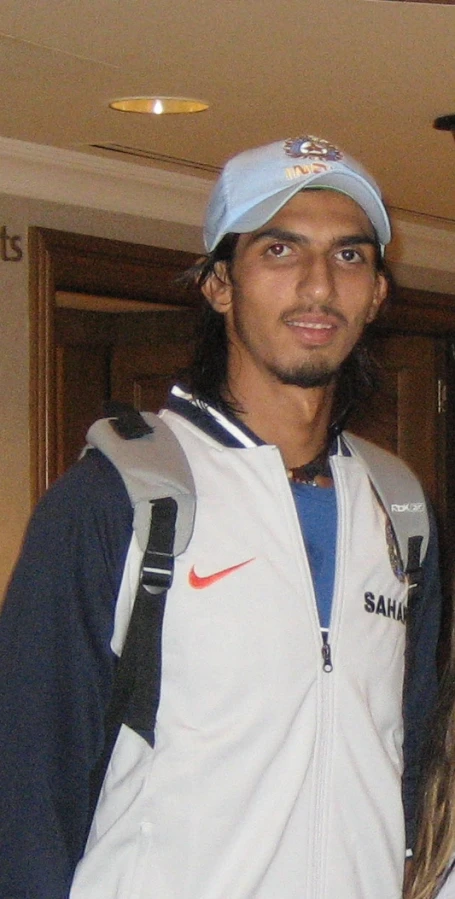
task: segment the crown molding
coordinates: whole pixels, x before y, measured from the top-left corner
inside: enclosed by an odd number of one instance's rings
[[[15,196],[113,212],[201,227],[207,201],[213,182],[209,179],[106,158],[80,152],[46,146],[0,137],[0,193]],[[392,209],[391,214],[394,236],[388,255],[391,264],[413,281],[408,286],[419,286],[448,293],[455,292],[455,224],[421,215],[416,216]]]
[[[399,282],[405,286],[444,293],[455,294],[455,224],[450,222],[444,223],[437,219],[421,215],[417,216],[397,210],[390,209],[391,216],[393,239],[387,254],[387,259]]]
[[[440,220],[424,216],[412,217],[408,214],[392,210],[391,215],[394,235],[394,239],[391,249],[392,255],[405,261],[411,247],[418,247],[419,260],[421,267],[430,267],[434,265],[435,255],[437,255],[441,266],[448,271],[455,272],[455,222],[442,223]]]
[[[85,153],[46,146],[0,137],[0,192],[5,194],[132,215],[197,226],[201,225],[212,182],[208,179],[185,174],[171,172],[152,167],[111,160]]]

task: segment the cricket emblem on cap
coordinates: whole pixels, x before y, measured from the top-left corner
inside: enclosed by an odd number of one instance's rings
[[[285,152],[292,158],[313,158],[334,161],[340,160],[343,154],[336,146],[332,145],[326,140],[307,135],[293,139],[287,139],[284,145]]]

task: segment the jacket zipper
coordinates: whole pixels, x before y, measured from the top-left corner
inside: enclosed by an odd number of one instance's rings
[[[335,464],[332,468],[335,488],[337,492],[338,518],[336,549],[337,566],[335,576],[332,607],[329,626],[321,628],[321,660],[322,676],[320,680],[319,707],[318,783],[315,796],[312,853],[313,862],[309,870],[308,891],[314,899],[326,899],[326,870],[327,860],[324,855],[323,847],[327,836],[327,808],[329,801],[328,775],[333,748],[332,742],[333,738],[332,731],[334,712],[334,680],[325,676],[331,674],[334,668],[332,657],[332,641],[337,632],[342,598],[340,591],[344,576],[343,570],[344,564],[340,554],[340,549],[343,545],[344,535],[344,490],[339,478],[339,474]]]
[[[321,650],[323,661],[323,672],[330,673],[333,669],[332,659],[331,654],[331,647],[328,638],[328,629],[321,629],[322,639],[322,646]]]

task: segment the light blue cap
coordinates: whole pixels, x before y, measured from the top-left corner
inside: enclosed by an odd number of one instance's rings
[[[294,194],[306,188],[324,188],[338,191],[352,198],[363,209],[373,226],[382,247],[389,243],[391,236],[389,217],[383,203],[378,185],[359,163],[325,140],[308,135],[294,139],[280,141],[240,153],[227,162],[215,186],[208,204],[204,229],[204,240],[207,251],[212,251],[227,233],[243,233],[253,231],[261,227],[275,215]]]

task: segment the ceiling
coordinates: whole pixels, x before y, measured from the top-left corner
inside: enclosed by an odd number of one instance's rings
[[[3,99],[0,109],[0,136],[209,177],[231,155],[247,147],[308,133],[327,138],[360,159],[378,178],[390,208],[429,218],[442,227],[455,228],[455,145],[452,135],[432,128],[434,118],[455,112],[455,3],[391,0],[158,0],[33,0],[3,0],[0,27],[0,75]],[[189,116],[157,116],[122,113],[108,109],[108,102],[117,96],[158,94],[206,99],[209,110]],[[99,149],[113,144],[124,150]]]

